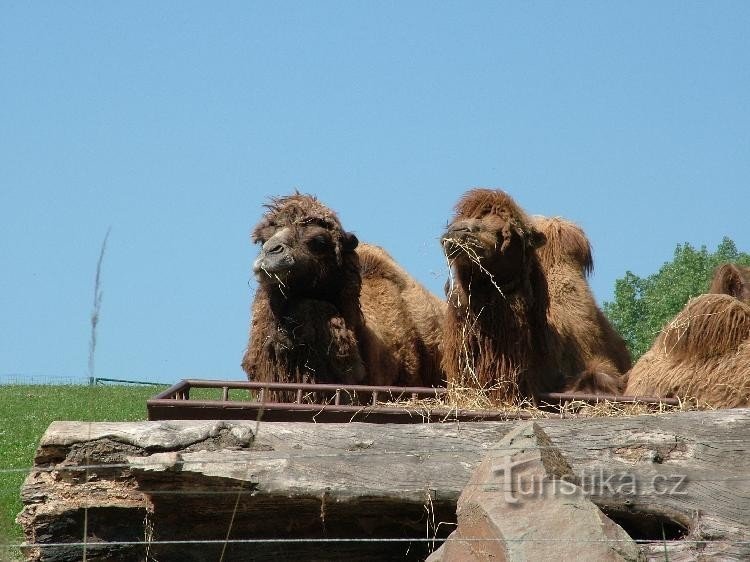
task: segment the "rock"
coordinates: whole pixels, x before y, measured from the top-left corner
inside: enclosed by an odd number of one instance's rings
[[[458,500],[457,512],[458,526],[445,543],[427,559],[431,562],[466,561],[605,560],[618,561],[646,560],[637,545],[622,528],[606,516],[585,494],[567,461],[540,427],[535,422],[528,422],[513,430],[483,458]]]

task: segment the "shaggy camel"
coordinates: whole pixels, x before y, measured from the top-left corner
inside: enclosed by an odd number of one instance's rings
[[[298,382],[414,386],[438,386],[442,384],[439,349],[445,304],[413,279],[380,247],[359,243],[355,235],[344,230],[336,214],[311,195],[296,194],[272,199],[262,219],[254,229],[253,240],[263,246],[253,267],[259,285],[253,303],[249,343],[241,365],[250,379],[268,382]]]
[[[649,350],[638,360],[629,374],[626,394],[668,397],[696,400],[700,406],[733,407],[750,406],[750,269],[726,263],[716,269],[709,294],[701,295],[690,300],[679,314],[665,326]]]
[[[507,193],[498,190],[472,189],[459,200],[454,217],[441,241],[452,272],[446,288],[449,304],[444,326],[443,365],[449,385],[487,388],[498,399],[508,401],[534,397],[541,392],[562,391],[620,393],[623,385],[622,375],[630,366],[630,358],[624,342],[597,307],[585,277],[593,269],[589,242],[580,228],[561,218],[529,217]]]

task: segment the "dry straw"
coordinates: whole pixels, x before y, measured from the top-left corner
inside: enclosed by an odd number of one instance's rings
[[[436,397],[382,402],[378,406],[409,409],[426,419],[434,420],[442,416],[449,420],[452,412],[466,411],[487,412],[501,412],[510,418],[521,417],[536,419],[598,417],[614,417],[644,415],[653,415],[698,410],[695,401],[681,401],[676,405],[659,402],[622,402],[604,399],[593,402],[575,399],[563,402],[535,402],[529,399],[521,399],[509,402],[497,398],[496,388],[481,388],[458,386],[452,386],[444,393]]]

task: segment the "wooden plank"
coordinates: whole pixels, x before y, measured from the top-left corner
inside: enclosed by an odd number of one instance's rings
[[[281,538],[420,539],[412,542],[261,544],[232,544],[223,560],[291,558],[302,559],[352,559],[424,558],[427,538],[447,536],[455,519],[455,502],[484,453],[496,446],[515,422],[497,422],[401,425],[223,422],[178,420],[167,422],[104,423],[54,422],[43,436],[33,470],[21,491],[25,507],[19,518],[29,542],[81,541],[82,529],[77,522],[83,506],[90,506],[89,522],[103,540],[115,541],[117,532],[103,530],[108,509],[118,508],[121,536],[141,536],[150,528],[153,540],[211,540],[238,539]],[[592,500],[636,537],[659,538],[664,523],[667,537],[687,535],[666,545],[670,560],[693,560],[700,554],[709,560],[750,560],[750,409],[739,409],[627,417],[538,421],[570,463]],[[189,554],[197,559],[217,559],[222,545],[152,545],[149,552],[160,560]],[[30,559],[49,560],[63,559],[55,548],[29,549]],[[664,544],[642,546],[649,558],[664,560]],[[118,552],[119,559],[143,557],[145,544]],[[112,554],[103,546],[101,560]]]

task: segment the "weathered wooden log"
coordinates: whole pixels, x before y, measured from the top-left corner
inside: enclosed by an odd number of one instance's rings
[[[79,560],[85,547],[88,560],[239,560],[422,559],[454,529],[456,501],[485,452],[496,447],[515,422],[392,425],[173,421],[124,423],[53,422],[41,440],[34,466],[22,489],[24,508],[18,518],[30,546],[25,550],[30,560]],[[697,559],[750,560],[750,409],[626,417],[538,421],[568,461],[589,498],[637,540],[648,558],[663,560],[665,550],[672,561]]]

